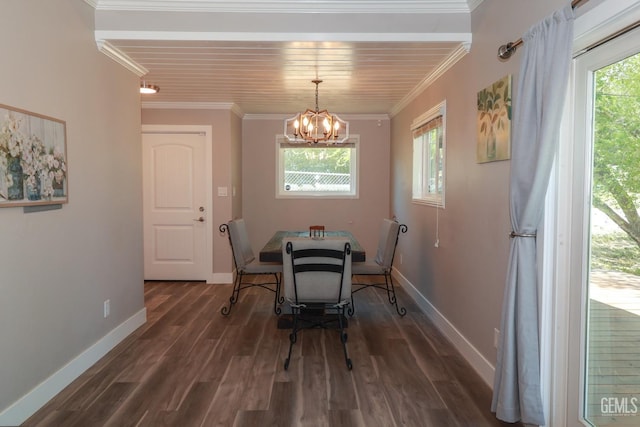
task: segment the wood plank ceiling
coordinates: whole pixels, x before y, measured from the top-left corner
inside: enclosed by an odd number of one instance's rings
[[[470,8],[465,0],[409,0],[383,1],[377,0],[323,1],[322,5],[331,7],[331,13],[314,12],[315,2],[288,0],[273,1],[245,0],[226,2],[215,0],[174,1],[164,0],[85,0],[96,8],[96,41],[105,45],[121,59],[133,63],[144,82],[160,86],[160,93],[142,96],[143,105],[197,105],[232,104],[245,114],[289,114],[315,105],[315,86],[311,82],[315,77],[323,80],[319,87],[319,106],[337,113],[388,114],[397,110],[470,49]]]

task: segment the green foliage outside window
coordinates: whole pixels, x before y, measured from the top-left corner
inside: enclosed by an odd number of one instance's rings
[[[285,152],[285,170],[290,171],[315,172],[326,173],[350,173],[350,161],[351,149],[343,147],[322,147],[318,148],[312,147],[301,147],[299,148],[288,148]]]
[[[640,218],[638,211],[640,200],[640,53],[599,70],[595,75],[595,115],[593,205],[604,213],[625,232],[636,245],[640,246]]]

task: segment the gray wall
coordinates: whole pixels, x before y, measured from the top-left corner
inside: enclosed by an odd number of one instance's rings
[[[74,0],[51,0],[43,1],[5,0],[0,3],[0,51],[3,57],[0,72],[0,103],[57,118],[66,121],[69,191],[69,202],[59,210],[25,214],[22,208],[1,208],[0,215],[0,413],[130,317],[143,309],[143,270],[140,123],[139,78],[97,51],[93,33],[93,9],[85,2]],[[103,302],[111,299],[111,316],[103,319]]]
[[[236,115],[232,115],[231,120],[231,136],[230,140],[231,144],[231,162],[234,166],[232,169],[231,185],[232,205],[232,211],[230,219],[242,216],[242,196],[243,192],[242,177],[242,119]]]
[[[390,153],[389,138],[389,120],[365,119],[354,119],[347,117],[350,123],[350,134],[360,134],[359,199],[275,199],[276,149],[275,135],[283,132],[283,119],[244,119],[243,124],[243,140],[242,151],[243,213],[254,252],[257,254],[261,248],[277,230],[307,230],[310,224],[323,224],[330,230],[348,230],[354,233],[360,243],[371,256],[375,256],[379,229],[381,220],[390,216],[389,205],[390,183],[389,158]]]
[[[517,1],[484,1],[472,14],[473,43],[471,52],[402,111],[391,119],[391,148],[392,209],[409,226],[409,233],[400,241],[398,253],[404,255],[404,263],[396,266],[404,276],[494,366],[497,353],[493,346],[493,329],[499,327],[509,248],[508,234],[511,230],[508,204],[510,161],[476,164],[476,93],[509,73],[513,75],[513,99],[518,97],[517,78],[521,51],[508,62],[500,62],[495,55],[499,46],[520,37],[527,29],[566,3],[559,0]],[[438,219],[435,208],[411,203],[411,174],[412,142],[410,128],[411,120],[445,99],[447,104],[446,208],[438,211]],[[434,248],[436,223],[439,223],[439,248]]]

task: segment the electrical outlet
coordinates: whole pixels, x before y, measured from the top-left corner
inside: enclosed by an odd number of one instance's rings
[[[498,329],[494,328],[494,348],[498,348],[499,339],[500,335],[500,331]]]
[[[108,299],[104,301],[103,311],[104,313],[104,318],[105,318],[109,317],[110,313],[110,300]]]

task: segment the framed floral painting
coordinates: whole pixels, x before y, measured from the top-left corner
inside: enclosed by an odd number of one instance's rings
[[[66,144],[66,123],[63,121],[0,104],[0,207],[58,204],[68,203],[68,190]]]
[[[512,114],[511,99],[511,74],[497,81],[490,86],[478,92],[477,99],[477,163],[483,163],[510,159],[511,119]]]

